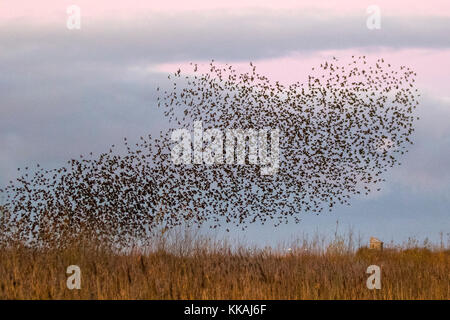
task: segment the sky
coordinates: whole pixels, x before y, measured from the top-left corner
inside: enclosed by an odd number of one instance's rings
[[[32,1],[16,0],[0,3],[0,186],[16,176],[16,168],[38,163],[47,168],[64,165],[66,160],[92,151],[103,152],[126,136],[131,139],[163,129],[167,121],[156,107],[156,87],[162,83],[168,74],[191,62],[205,63],[212,60],[244,67],[251,61],[272,80],[287,83],[304,80],[309,70],[333,56],[344,59],[352,55],[367,55],[370,59],[382,57],[394,65],[404,64],[418,72],[417,85],[422,95],[417,112],[421,119],[416,124],[415,143],[402,161],[402,165],[390,171],[380,193],[353,199],[350,207],[339,206],[331,213],[318,216],[305,213],[301,223],[277,227],[253,225],[245,232],[233,229],[227,236],[246,239],[257,244],[272,244],[294,238],[304,233],[334,234],[337,219],[342,230],[351,227],[366,239],[374,235],[385,241],[403,241],[410,237],[438,239],[439,232],[450,233],[450,1],[309,1],[234,1],[123,1],[52,0]],[[77,5],[81,10],[81,29],[67,29],[68,10],[69,5]],[[380,9],[380,29],[370,30],[365,23],[370,15],[366,9],[375,3]]]

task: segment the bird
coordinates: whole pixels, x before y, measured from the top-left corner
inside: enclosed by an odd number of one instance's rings
[[[124,137],[125,153],[118,152],[113,144],[106,152],[68,160],[65,166],[51,169],[38,166],[35,172],[18,179],[0,190],[7,200],[1,209],[15,217],[2,226],[1,242],[19,239],[33,247],[67,246],[82,239],[91,239],[99,243],[126,246],[133,240],[149,239],[153,231],[164,225],[164,230],[185,224],[208,225],[215,229],[231,223],[244,229],[250,224],[272,221],[275,227],[292,220],[300,224],[302,214],[320,214],[351,203],[351,198],[379,191],[388,169],[400,164],[400,158],[413,142],[412,137],[420,93],[415,88],[415,72],[404,66],[396,67],[382,58],[372,62],[364,56],[353,56],[350,64],[334,58],[312,68],[305,83],[298,81],[287,85],[271,81],[268,76],[258,73],[256,64],[251,61],[249,70],[242,72],[229,65],[221,65],[212,60],[207,71],[192,62],[187,72],[179,68],[165,80],[171,83],[164,92],[157,87],[159,107],[164,108],[169,128],[156,135],[140,136],[135,139]],[[224,132],[228,129],[279,129],[280,164],[277,174],[268,176],[260,175],[261,164],[251,163],[246,156],[244,165],[214,164],[174,164],[171,158],[171,131],[181,128],[191,128],[194,121],[201,121],[205,127],[214,127]]]

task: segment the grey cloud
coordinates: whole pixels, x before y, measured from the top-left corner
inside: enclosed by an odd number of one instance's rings
[[[310,51],[328,49],[342,49],[354,47],[383,47],[408,48],[412,47],[445,48],[450,47],[450,19],[446,17],[408,17],[382,16],[382,28],[378,30],[368,30],[366,26],[367,15],[363,12],[358,16],[345,17],[315,14],[307,14],[303,12],[271,11],[259,10],[238,15],[231,12],[160,14],[150,13],[132,21],[84,21],[81,30],[73,31],[67,30],[64,24],[37,27],[15,24],[3,25],[0,32],[0,58],[4,61],[22,61],[23,68],[27,68],[37,61],[50,63],[57,59],[65,59],[68,64],[72,61],[107,61],[117,63],[157,63],[181,60],[207,60],[211,59],[244,60],[274,57],[287,54],[294,51]]]
[[[8,83],[8,87],[0,85],[0,114],[0,181],[2,185],[17,174],[16,168],[39,163],[46,167],[61,166],[69,159],[91,151],[98,152],[108,151],[110,144],[117,144],[125,135],[131,139],[161,129],[161,115],[155,107],[155,89],[162,76],[158,74],[138,75],[133,73],[129,74],[120,66],[110,67],[100,64],[95,65],[74,63],[76,67],[68,65],[56,65],[52,68],[34,66],[33,72],[27,72],[16,65],[17,71],[12,78],[6,73],[0,73],[0,83]]]
[[[404,158],[401,166],[394,169],[390,178],[391,182],[402,188],[405,188],[413,192],[426,193],[430,195],[445,196],[450,200],[450,171],[448,167],[450,163],[450,100],[438,99],[429,96],[425,96],[422,100],[421,104],[418,109],[418,114],[420,119],[416,124],[416,130],[413,138],[414,144],[409,149],[409,151]]]
[[[284,55],[294,51],[309,51],[369,46],[412,47],[427,47],[446,48],[450,46],[450,21],[446,18],[408,18],[382,17],[382,30],[370,31],[365,27],[366,14],[356,17],[325,17],[297,12],[258,12],[236,15],[229,12],[201,14],[177,15],[154,14],[134,21],[122,22],[102,21],[84,21],[80,31],[68,31],[64,24],[60,26],[4,25],[0,28],[0,146],[0,184],[15,174],[15,167],[40,161],[50,165],[62,163],[68,158],[92,151],[105,151],[109,144],[117,143],[124,136],[135,137],[159,130],[164,124],[161,113],[155,110],[155,88],[165,78],[163,74],[134,72],[130,67],[151,65],[178,60],[200,60],[204,59],[247,60]],[[448,115],[444,109],[434,108],[436,101],[429,101],[426,112],[436,112],[426,114],[417,133],[417,142],[404,162],[404,166],[394,172],[397,181],[405,185],[417,183],[424,179],[435,183],[449,178],[444,166],[450,160],[447,123]],[[448,140],[435,141],[431,129],[440,126]]]

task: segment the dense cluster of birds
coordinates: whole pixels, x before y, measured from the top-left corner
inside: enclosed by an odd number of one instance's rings
[[[190,64],[191,70],[185,73],[179,70],[168,76],[168,84],[165,89],[158,88],[158,103],[173,126],[156,137],[146,136],[133,143],[124,138],[125,153],[116,152],[114,144],[109,151],[96,156],[92,154],[68,161],[67,166],[50,170],[39,167],[20,169],[21,177],[0,190],[6,196],[0,215],[0,242],[18,241],[34,246],[58,246],[80,238],[124,245],[147,238],[156,227],[166,229],[183,224],[201,225],[206,222],[214,229],[224,223],[233,223],[244,228],[250,223],[273,220],[275,225],[288,222],[292,218],[299,223],[302,213],[309,212],[318,214],[339,204],[348,204],[352,196],[378,190],[387,169],[399,163],[399,156],[407,151],[416,118],[414,114],[419,95],[414,86],[416,74],[406,66],[396,69],[382,59],[370,64],[362,55],[342,64],[335,58],[313,69],[306,83],[297,82],[286,86],[256,72],[256,68],[251,62],[248,72],[240,73],[230,65],[218,65],[212,61],[202,73],[198,64]],[[204,128],[233,129],[280,129],[280,166],[276,175],[259,175],[260,166],[246,161],[246,165],[214,164],[173,164],[171,157],[171,129],[191,129],[194,121],[202,121]]]

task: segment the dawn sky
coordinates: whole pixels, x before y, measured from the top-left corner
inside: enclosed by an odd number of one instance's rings
[[[99,153],[107,150],[111,144],[120,142],[124,136],[132,140],[144,134],[154,133],[166,127],[166,119],[156,107],[156,87],[164,84],[167,74],[192,62],[206,63],[212,59],[244,68],[252,61],[261,73],[284,83],[303,81],[311,68],[333,56],[343,60],[355,55],[365,55],[370,59],[383,58],[393,65],[405,65],[417,72],[417,86],[422,94],[417,112],[421,119],[416,122],[415,143],[402,161],[402,165],[391,170],[380,192],[369,196],[352,199],[350,207],[338,206],[332,213],[319,216],[305,214],[302,223],[278,227],[251,225],[246,233],[235,229],[228,236],[247,239],[258,244],[272,244],[306,233],[334,233],[336,219],[344,230],[350,225],[366,239],[373,235],[385,240],[404,241],[408,236],[427,237],[437,241],[440,232],[450,232],[450,2],[446,1],[377,1],[381,11],[381,30],[369,30],[366,25],[370,1],[339,1],[332,5],[327,1],[228,1],[224,4],[212,1],[117,1],[40,1],[39,6],[33,1],[16,1],[0,7],[0,186],[16,177],[16,168],[39,163],[45,167],[63,166],[66,160],[92,151]],[[68,5],[78,5],[81,10],[81,29],[69,30],[66,25]]]

